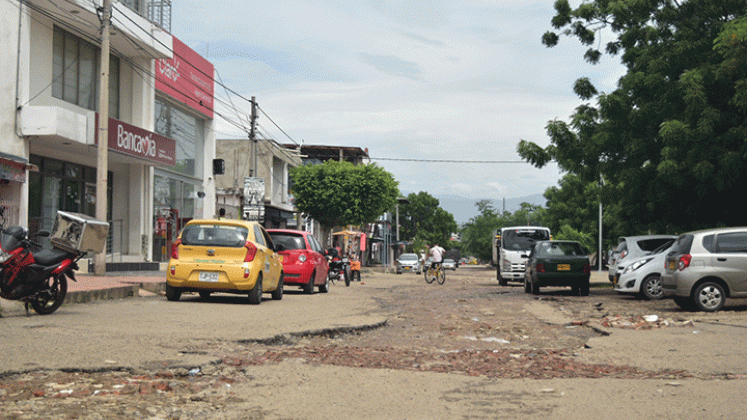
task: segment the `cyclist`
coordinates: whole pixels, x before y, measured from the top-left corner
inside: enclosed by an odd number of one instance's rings
[[[440,247],[436,242],[433,247],[429,249],[429,253],[432,259],[431,268],[435,269],[441,265],[445,251],[444,248]]]

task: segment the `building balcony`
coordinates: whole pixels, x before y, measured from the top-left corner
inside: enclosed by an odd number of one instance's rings
[[[136,11],[118,2],[112,2],[111,34],[110,42],[112,48],[122,55],[127,57],[172,58],[172,37],[165,29],[143,17]],[[103,4],[103,0],[71,0],[61,1],[39,0],[27,0],[26,3],[31,10],[54,16],[56,20],[94,39],[100,39],[100,29],[99,10]]]

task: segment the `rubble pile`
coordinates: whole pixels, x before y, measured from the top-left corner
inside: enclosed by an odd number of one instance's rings
[[[614,316],[607,316],[601,319],[601,326],[609,328],[619,328],[640,330],[651,329],[666,327],[694,327],[694,321],[691,319],[682,321],[665,318],[661,318],[656,315],[647,315],[643,316],[632,317]]]

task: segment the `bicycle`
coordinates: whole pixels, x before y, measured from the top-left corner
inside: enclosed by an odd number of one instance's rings
[[[438,282],[438,284],[444,284],[445,280],[445,270],[442,265],[443,264],[438,263],[436,268],[430,267],[424,271],[424,275],[425,281],[429,284],[433,283],[434,280]]]

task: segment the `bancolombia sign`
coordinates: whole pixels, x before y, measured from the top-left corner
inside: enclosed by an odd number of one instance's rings
[[[214,66],[209,62],[183,43],[174,36],[173,41],[173,59],[156,59],[156,72],[155,87],[160,91],[198,111],[211,119],[213,118],[214,94]]]
[[[176,165],[176,141],[169,138],[117,120],[110,117],[108,127],[109,133],[108,146],[110,150],[133,156],[153,162],[171,166]]]

